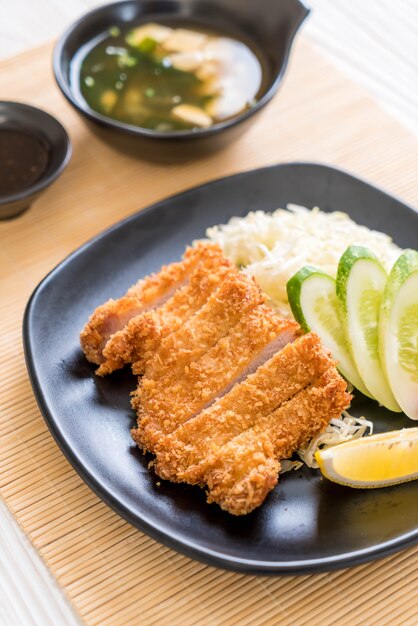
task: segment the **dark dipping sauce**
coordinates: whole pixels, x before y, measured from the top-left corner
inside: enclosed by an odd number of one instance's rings
[[[0,128],[0,197],[4,197],[16,194],[27,189],[35,183],[43,174],[48,164],[49,158],[49,153],[47,148],[39,137],[26,131],[8,128]]]

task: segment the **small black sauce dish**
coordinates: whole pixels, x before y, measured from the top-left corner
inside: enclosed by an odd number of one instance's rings
[[[23,103],[0,101],[0,219],[8,219],[16,217],[25,211],[41,193],[48,186],[60,175],[71,157],[71,144],[67,133],[63,127],[54,117],[39,109]]]
[[[53,67],[56,80],[63,94],[76,110],[89,122],[93,122],[92,129],[103,139],[111,142],[115,148],[148,159],[169,162],[179,162],[215,151],[229,144],[241,135],[255,119],[257,114],[269,102],[276,92],[284,75],[294,37],[310,10],[299,0],[125,0],[101,7],[87,14],[69,28],[58,41],[53,54]],[[170,25],[212,29],[248,42],[259,57],[265,73],[264,89],[254,106],[235,117],[206,128],[166,132],[145,129],[114,120],[91,109],[82,97],[79,88],[79,76],[75,67],[97,37],[115,27],[123,29],[148,22],[159,22]]]

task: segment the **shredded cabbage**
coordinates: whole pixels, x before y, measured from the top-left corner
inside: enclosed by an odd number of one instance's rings
[[[355,439],[359,439],[366,434],[373,435],[373,422],[363,417],[354,417],[344,410],[340,417],[332,419],[325,431],[310,441],[306,448],[301,449],[296,452],[297,456],[301,459],[300,461],[289,459],[281,461],[280,473],[283,474],[292,470],[299,470],[304,464],[315,469],[319,466],[315,459],[315,452]]]
[[[303,466],[303,462],[295,460],[285,459],[280,462],[280,474],[282,474],[293,470],[297,470],[301,468]]]
[[[342,415],[338,418],[333,418],[330,422],[325,431],[321,433],[311,441],[305,449],[298,450],[297,454],[302,461],[311,468],[319,468],[314,456],[319,449],[325,449],[338,444],[363,437],[369,428],[369,435],[373,434],[373,423],[364,417],[353,417],[347,411],[343,411]]]
[[[297,470],[305,464],[311,468],[319,468],[315,458],[315,454],[318,450],[328,448],[345,442],[363,437],[369,429],[369,435],[373,434],[373,423],[364,417],[353,417],[347,411],[343,411],[342,415],[338,418],[332,419],[326,430],[310,441],[306,448],[297,450],[296,454],[302,460],[285,460],[281,461],[281,474],[293,470]]]
[[[354,222],[349,216],[341,212],[326,213],[316,207],[311,210],[294,204],[289,204],[286,209],[279,209],[270,214],[262,211],[251,212],[244,218],[233,217],[227,224],[214,226],[206,230],[207,237],[220,245],[224,253],[248,274],[255,277],[258,283],[271,299],[273,305],[281,315],[287,317],[291,315],[287,299],[286,286],[289,279],[304,265],[313,265],[335,277],[340,257],[349,245],[365,245],[372,248],[387,269],[391,268],[401,251],[386,234],[371,230]]]

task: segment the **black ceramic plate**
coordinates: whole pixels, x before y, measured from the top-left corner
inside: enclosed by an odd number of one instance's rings
[[[27,307],[24,325],[24,336],[28,369],[40,408],[53,435],[76,470],[100,497],[131,523],[158,540],[190,556],[218,566],[254,573],[303,573],[349,566],[386,555],[418,542],[418,481],[378,490],[354,490],[333,484],[321,478],[318,471],[305,469],[285,475],[261,507],[246,517],[236,518],[205,502],[204,492],[200,489],[161,481],[147,468],[148,458],[140,454],[131,440],[129,431],[135,421],[129,402],[129,393],[135,386],[135,379],[125,370],[102,380],[94,376],[93,369],[82,356],[78,340],[79,332],[92,310],[109,297],[121,295],[137,278],[179,258],[187,243],[204,235],[206,227],[255,209],[271,210],[290,202],[346,212],[358,222],[390,234],[401,247],[415,247],[418,224],[418,216],[411,208],[377,189],[341,171],[315,164],[284,164],[238,175],[201,186],[156,204],[112,228],[74,253],[49,274],[35,291]],[[377,432],[414,425],[405,416],[391,413],[360,395],[353,404],[353,414],[365,414],[374,420]]]

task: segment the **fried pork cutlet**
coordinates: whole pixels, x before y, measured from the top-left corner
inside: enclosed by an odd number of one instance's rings
[[[222,447],[208,460],[204,480],[208,488],[208,502],[216,502],[223,509],[234,515],[247,514],[260,505],[277,482],[281,459],[289,458],[299,448],[305,445],[325,428],[332,417],[338,417],[349,404],[352,397],[346,392],[346,383],[333,365],[315,382],[268,415],[258,419],[253,427],[243,432]]]
[[[162,305],[178,289],[187,283],[191,272],[199,265],[203,263],[213,255],[222,256],[221,249],[215,244],[202,243],[193,248],[188,248],[183,257],[182,261],[165,266],[157,273],[142,279],[129,289],[125,295],[117,300],[110,299],[94,311],[80,334],[81,346],[88,360],[93,363],[100,364],[103,360],[103,350],[109,338],[127,324],[129,320],[143,312],[150,310]]]
[[[265,302],[266,297],[252,279],[248,279],[244,274],[232,272],[223,282],[218,290],[210,296],[204,306],[181,327],[175,332],[170,334],[159,343],[151,359],[147,361],[142,384],[149,387],[149,381],[158,381],[163,387],[171,381],[175,383],[183,376],[186,369],[201,357],[221,339],[226,336],[242,317],[246,316],[256,307]],[[150,338],[154,342],[152,334]]]
[[[293,322],[279,318],[273,310],[262,303],[246,313],[242,304],[237,303],[239,312],[237,323],[231,327],[230,331],[200,357],[196,360],[190,361],[180,369],[164,368],[165,361],[160,362],[157,376],[149,377],[147,372],[139,386],[132,404],[138,413],[138,428],[132,432],[134,440],[142,447],[153,452],[162,436],[170,433],[214,402],[217,398],[226,394],[238,383],[254,372],[260,365],[290,341],[295,339],[298,326]],[[177,366],[185,346],[180,343],[180,350],[174,345],[170,357]],[[200,327],[204,320],[200,320],[196,328]]]
[[[288,344],[263,364],[253,373],[206,409],[167,436],[162,436],[155,449],[157,457],[154,467],[158,475],[165,479],[195,483],[204,481],[208,458],[235,437],[255,425],[257,421],[266,416],[313,382],[317,377],[325,372],[333,363],[328,351],[324,349],[317,335],[309,333]]]
[[[279,317],[266,303],[266,298],[254,281],[236,270],[223,256],[219,246],[203,243],[186,251],[182,261],[162,268],[160,272],[140,281],[118,300],[110,300],[95,311],[81,333],[81,344],[88,359],[100,366],[97,372],[101,376],[130,363],[134,373],[143,374],[131,403],[138,413],[138,427],[132,431],[133,438],[140,447],[156,454],[155,468],[160,477],[207,486],[209,502],[214,502],[233,515],[244,515],[259,506],[277,482],[281,460],[289,457],[325,428],[332,417],[337,417],[350,401],[345,382],[338,373],[328,352],[313,332],[302,337],[297,323]]]
[[[132,318],[124,328],[111,336],[103,350],[103,361],[95,374],[102,376],[110,373],[129,363],[133,363],[133,370],[135,374],[141,374],[147,361],[152,357],[162,339],[179,328],[195,313],[203,306],[208,299],[219,287],[226,277],[237,274],[237,271],[230,261],[226,259],[218,249],[207,249],[201,263],[191,272],[189,282],[175,291],[173,295],[160,306],[153,311],[142,313]]]

